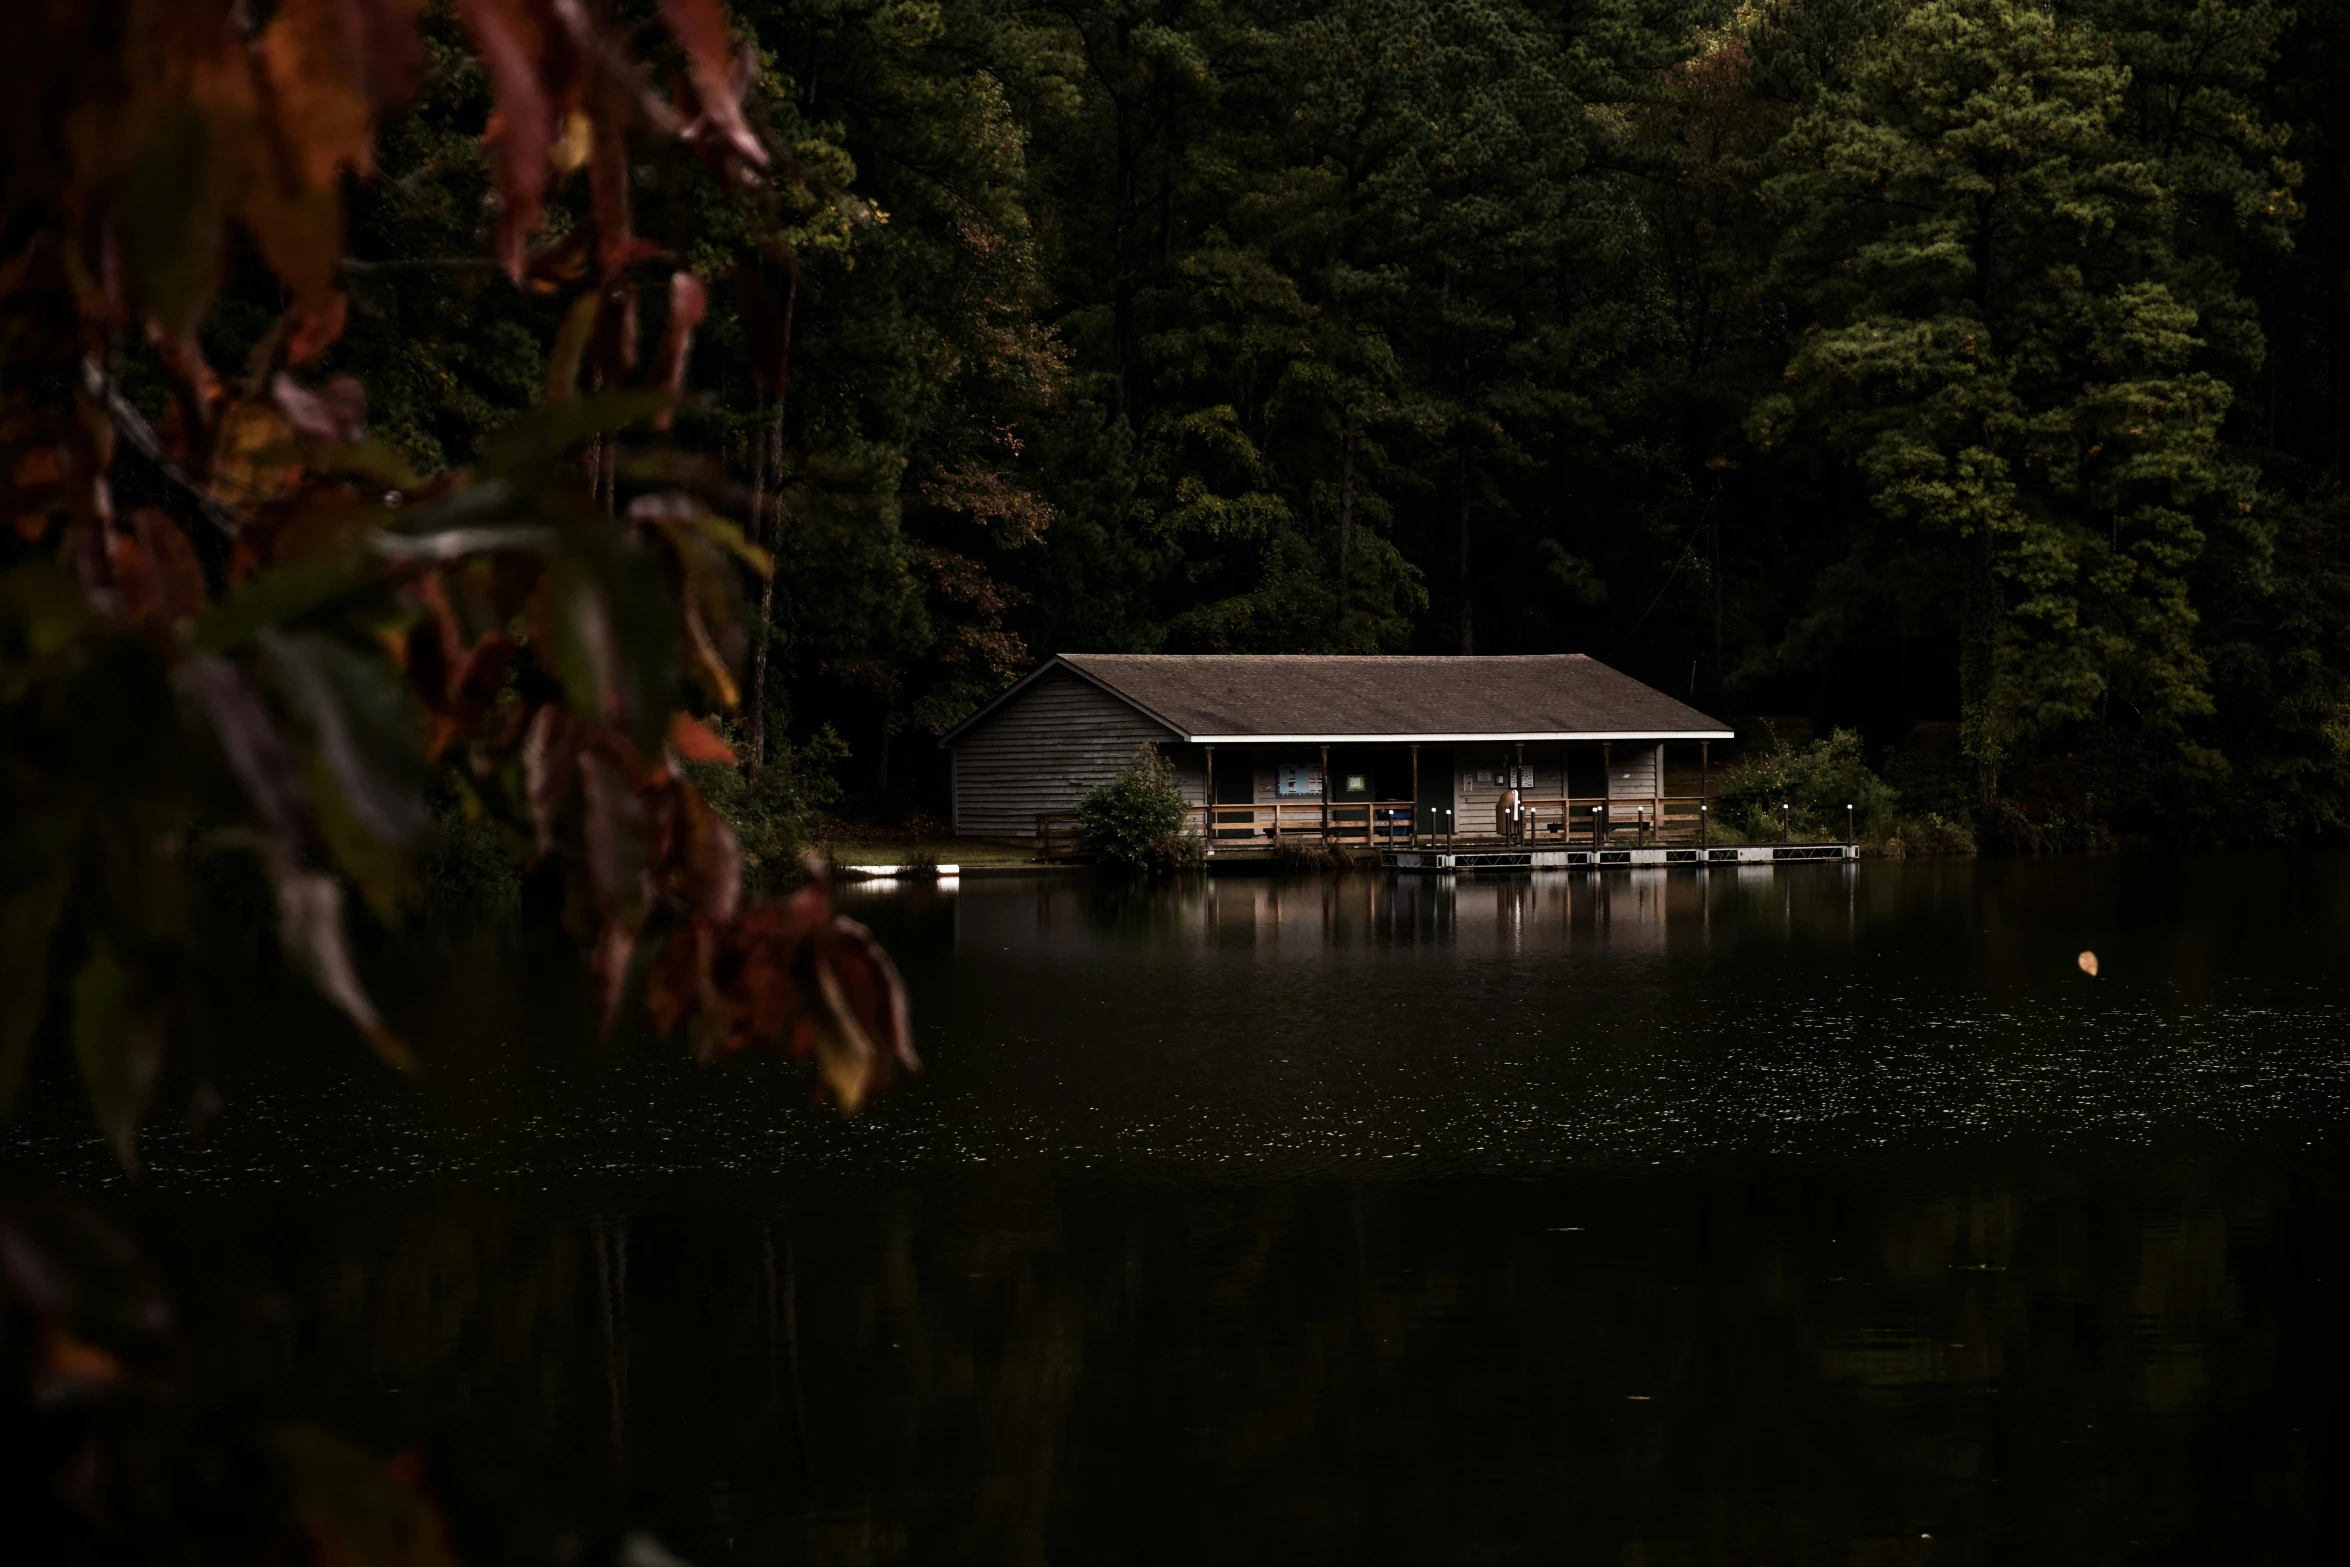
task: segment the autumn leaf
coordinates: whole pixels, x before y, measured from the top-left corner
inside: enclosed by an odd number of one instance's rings
[[[701,118],[684,133],[688,140],[708,141],[758,167],[766,167],[768,155],[743,118],[741,99],[746,75],[739,78],[735,60],[731,55],[724,13],[716,0],[661,0],[661,14],[685,51]]]
[[[526,33],[501,0],[460,0],[459,9],[476,45],[494,93],[495,107],[483,140],[494,153],[499,208],[496,231],[496,252],[511,279],[519,283],[524,277],[525,244],[540,220],[555,134],[552,111]]]
[[[442,1514],[420,1493],[398,1460],[388,1462],[316,1424],[294,1423],[278,1427],[270,1439],[286,1474],[286,1493],[293,1517],[308,1540],[314,1560],[360,1567],[455,1567]]]
[[[331,876],[301,867],[288,847],[273,843],[266,856],[274,875],[279,914],[279,944],[290,962],[355,1025],[370,1048],[388,1064],[402,1071],[415,1071],[417,1063],[412,1051],[391,1032],[362,986],[346,942],[342,886]]]
[[[734,749],[700,720],[682,711],[672,716],[668,742],[680,759],[690,762],[732,764],[736,759]]]

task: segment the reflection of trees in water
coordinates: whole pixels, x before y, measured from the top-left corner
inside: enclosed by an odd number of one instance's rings
[[[1739,1181],[1687,1177],[1123,1191],[1004,1176],[894,1189],[807,1186],[788,1212],[547,1218],[512,1211],[418,1212],[327,1238],[284,1273],[292,1329],[254,1338],[215,1374],[247,1395],[381,1407],[384,1437],[429,1429],[544,1495],[541,1518],[651,1522],[690,1557],[870,1562],[912,1558],[1022,1561],[1365,1551],[1395,1560],[1641,1540],[1842,1560],[1842,1541],[2024,1529],[2054,1545],[2118,1526],[2152,1542],[2226,1521],[2207,1457],[2214,1443],[2298,1451],[2268,1415],[2291,1315],[2237,1283],[2292,1194],[1996,1178],[1895,1195],[1863,1171]],[[2235,1520],[2269,1537],[2296,1519]]]

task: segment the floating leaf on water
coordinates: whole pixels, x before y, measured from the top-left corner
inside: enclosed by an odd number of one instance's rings
[[[2084,951],[2080,953],[2076,961],[2081,971],[2092,978],[2097,977],[2099,973],[2099,962],[2095,951]]]

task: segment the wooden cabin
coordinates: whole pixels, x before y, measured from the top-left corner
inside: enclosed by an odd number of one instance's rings
[[[1247,852],[1291,837],[1370,845],[1444,839],[1580,842],[1588,835],[1656,841],[1697,837],[1710,770],[1709,744],[1734,738],[1720,721],[1582,654],[1491,657],[1068,654],[1053,658],[941,738],[951,757],[953,831],[960,836],[1034,841],[1049,849],[1065,842],[1079,801],[1151,745],[1170,760],[1212,853]],[[1520,805],[1507,820],[1496,811],[1513,786]]]

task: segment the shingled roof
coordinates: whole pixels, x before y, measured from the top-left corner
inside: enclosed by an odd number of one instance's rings
[[[1069,654],[1054,658],[997,701],[1060,668],[1103,688],[1191,742],[1537,741],[1621,739],[1729,739],[1733,732],[1718,720],[1582,654],[1482,657]],[[992,704],[943,737],[948,743],[994,708]]]

